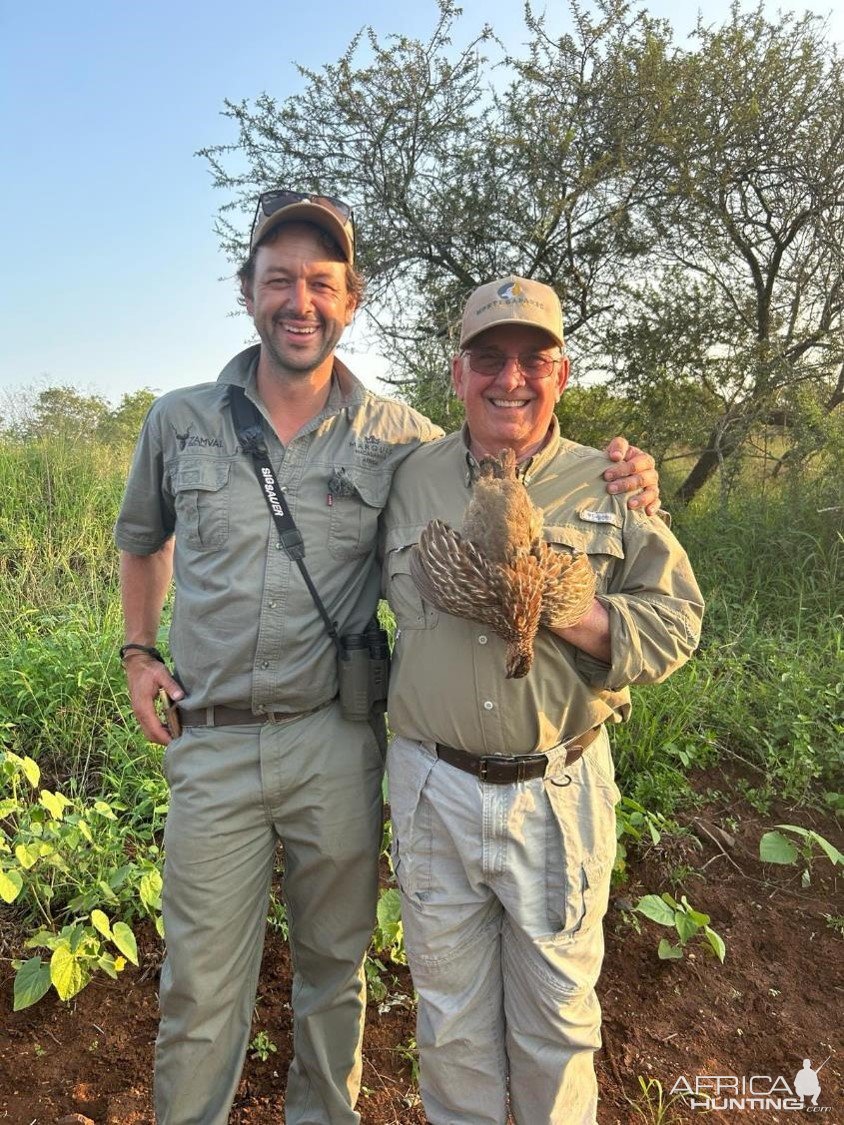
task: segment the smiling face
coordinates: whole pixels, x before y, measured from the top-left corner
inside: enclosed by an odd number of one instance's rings
[[[351,323],[356,303],[347,286],[346,267],[339,254],[329,249],[315,228],[306,224],[293,223],[282,226],[276,239],[257,248],[252,284],[244,287],[245,303],[262,343],[262,360],[276,376],[285,379],[324,374],[330,376],[334,351],[346,326]]]
[[[518,459],[529,457],[541,447],[545,440],[555,406],[567,382],[570,361],[565,356],[556,363],[552,374],[543,379],[526,379],[513,357],[509,359],[497,376],[484,376],[472,370],[469,357],[464,353],[454,358],[452,375],[455,392],[465,405],[472,450],[476,456],[497,455],[503,447],[514,448]],[[493,351],[511,357],[529,353],[557,356],[561,350],[547,333],[536,327],[508,324],[488,329],[472,339],[467,348],[471,351]]]

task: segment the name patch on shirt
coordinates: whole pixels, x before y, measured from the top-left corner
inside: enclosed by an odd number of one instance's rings
[[[615,526],[621,525],[619,519],[613,512],[590,510],[592,509],[583,509],[578,513],[580,518],[588,522],[604,524],[611,524]]]

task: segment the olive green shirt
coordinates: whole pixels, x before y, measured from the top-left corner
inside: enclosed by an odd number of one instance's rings
[[[306,711],[337,695],[336,652],[299,571],[282,548],[250,458],[241,452],[227,399],[229,384],[241,385],[263,414],[269,458],[305,544],[305,562],[320,596],[341,634],[363,630],[377,606],[380,580],[376,555],[378,523],[396,468],[414,448],[442,432],[411,408],[371,393],[337,360],[326,408],[282,446],[257,395],[255,379],[259,347],[242,352],[225,367],[217,382],[171,391],[153,404],[139,439],[114,535],[119,548],[136,555],[150,555],[175,534],[174,573],[176,594],[169,644],[190,707],[217,705],[286,712]]]
[[[486,626],[438,611],[420,598],[410,574],[409,553],[429,519],[439,518],[459,530],[477,467],[468,450],[466,429],[417,450],[398,470],[383,519],[384,587],[399,626],[389,692],[389,722],[394,733],[425,742],[438,742],[481,754],[541,752],[604,721],[624,721],[630,713],[629,684],[661,681],[688,659],[698,643],[704,603],[684,550],[662,521],[626,508],[626,494],[608,495],[601,475],[607,465],[605,454],[561,438],[555,418],[547,445],[527,464],[523,478],[534,503],[544,511],[546,541],[564,550],[586,552],[597,578],[596,595],[609,614],[612,662],[607,666],[541,627],[535,643],[535,660],[524,679],[505,679],[505,643]]]

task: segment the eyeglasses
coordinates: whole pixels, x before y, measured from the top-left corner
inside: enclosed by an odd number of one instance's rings
[[[518,368],[526,380],[543,380],[552,375],[556,365],[561,361],[562,355],[554,357],[538,352],[526,352],[515,355],[509,355],[496,350],[475,350],[467,349],[462,353],[467,356],[472,371],[485,377],[495,377],[501,373],[510,359],[514,359]]]
[[[296,203],[309,202],[325,208],[333,212],[343,225],[349,224],[352,229],[352,238],[354,242],[354,218],[351,206],[338,198],[322,195],[278,189],[264,192],[258,197],[257,207],[250,234],[250,245],[254,245],[256,228],[267,218],[281,209]]]

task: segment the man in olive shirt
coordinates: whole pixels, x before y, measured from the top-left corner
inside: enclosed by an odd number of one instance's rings
[[[442,433],[416,411],[367,392],[333,353],[360,300],[363,282],[353,268],[354,232],[350,209],[339,200],[280,190],[262,194],[253,226],[250,257],[240,272],[242,290],[261,342],[232,359],[215,382],[173,391],[154,404],[141,433],[117,526],[127,644],[122,649],[134,711],[148,739],[167,745],[164,767],[170,786],[163,904],[167,949],[160,990],[161,1022],[156,1049],[155,1098],[158,1125],[225,1125],[249,1040],[276,846],[284,848],[284,891],[295,971],[293,984],[294,1050],[284,1107],[287,1125],[353,1125],[360,1081],[364,994],[363,962],[375,918],[383,761],[376,722],[350,721],[339,712],[336,650],[300,572],[285,550],[232,417],[230,398],[241,390],[258,411],[278,490],[301,532],[311,579],[340,635],[361,634],[375,611],[381,578],[376,556],[378,520],[398,464],[418,445]],[[178,678],[170,675],[154,647],[171,576],[177,595],[169,640]],[[656,480],[646,461],[632,453],[612,470],[618,488]],[[154,708],[160,687],[178,701],[184,733],[173,740]],[[639,503],[655,500],[649,489]]]
[[[518,1125],[586,1125],[595,1121],[597,1094],[592,1057],[600,1042],[600,1010],[594,990],[603,954],[602,926],[615,850],[614,806],[618,798],[605,723],[625,721],[630,712],[629,684],[659,682],[686,661],[698,642],[703,603],[684,550],[662,522],[631,511],[602,487],[603,454],[562,438],[553,411],[567,380],[560,304],[553,290],[536,282],[512,277],[480,287],[467,302],[452,380],[468,417],[464,430],[416,450],[396,473],[383,523],[385,590],[398,625],[389,697],[390,724],[396,736],[387,756],[395,856],[409,963],[419,998],[417,1037],[424,1107],[431,1125],[505,1125],[509,1108]],[[459,530],[481,457],[498,454],[503,447],[514,448],[530,498],[544,513],[546,541],[565,551],[585,552],[597,578],[596,596],[583,618],[568,629],[539,628],[532,670],[522,679],[505,679],[505,642],[483,625],[439,611],[421,598],[412,579],[409,556],[428,520],[439,518]]]

